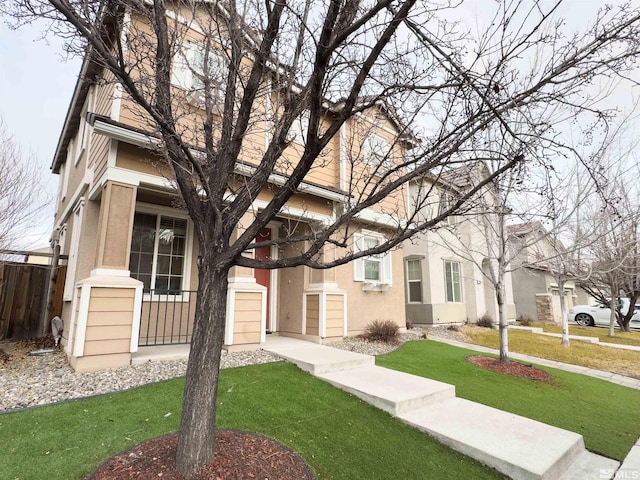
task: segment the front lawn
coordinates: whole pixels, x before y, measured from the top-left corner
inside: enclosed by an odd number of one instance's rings
[[[255,431],[278,440],[298,452],[319,479],[385,479],[463,478],[476,479],[504,478],[496,472],[450,449],[383,412],[285,363],[222,370],[219,394],[218,423],[220,427]],[[82,479],[107,458],[144,440],[177,431],[184,379],[177,379],[120,393],[42,407],[0,416],[0,478],[14,480],[65,479]]]
[[[568,347],[562,346],[559,338],[546,336],[518,330],[509,330],[508,336],[509,342],[509,351],[521,353],[547,359],[611,372],[640,379],[640,352],[620,349],[577,341],[571,341]],[[498,330],[490,329],[475,328],[473,329],[465,329],[464,333],[471,338],[471,343],[493,348],[499,348]]]
[[[457,396],[582,434],[587,448],[592,451],[619,460],[623,459],[640,435],[640,391],[624,387],[595,378],[544,367],[539,367],[553,374],[552,384],[522,379],[492,372],[473,365],[465,360],[466,355],[478,355],[476,351],[464,349],[433,341],[407,343],[396,351],[376,359],[378,365],[456,385]],[[510,342],[514,333],[519,334],[523,332],[510,331]]]

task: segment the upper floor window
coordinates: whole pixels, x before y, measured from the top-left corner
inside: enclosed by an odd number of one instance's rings
[[[439,203],[438,214],[440,215],[446,212],[452,208],[455,204],[457,200],[455,196],[452,193],[442,190],[440,192],[440,199]],[[451,224],[455,223],[455,216],[450,214],[445,218],[444,223]]]
[[[288,139],[292,141],[301,145],[305,145],[306,141],[307,133],[309,125],[309,118],[310,114],[308,110],[304,110],[293,122],[289,130]]]
[[[132,277],[143,282],[145,292],[152,291],[157,294],[178,294],[185,289],[185,275],[187,264],[187,220],[182,218],[176,218],[164,215],[135,212],[130,259],[130,269]]]
[[[367,165],[372,173],[383,174],[387,172],[393,165],[392,148],[391,144],[383,137],[375,133],[369,133],[365,139],[364,146],[364,157]]]
[[[445,271],[446,297],[446,301],[460,303],[463,301],[462,288],[462,283],[461,266],[460,262],[446,260],[444,261]]]
[[[362,257],[354,261],[354,281],[364,282],[369,284],[392,286],[391,252],[384,252]],[[371,232],[354,234],[354,250],[357,252],[372,249],[382,244],[385,240],[383,236],[379,234]]]
[[[223,56],[221,52],[211,49],[208,52],[203,44],[199,43],[187,43],[177,52],[173,59],[172,78],[172,83],[188,91],[203,91],[206,78],[210,81],[215,91],[222,92],[226,83],[228,72],[228,62]]]
[[[419,259],[410,259],[406,261],[406,274],[407,288],[406,290],[408,303],[422,303],[422,278],[421,263]]]

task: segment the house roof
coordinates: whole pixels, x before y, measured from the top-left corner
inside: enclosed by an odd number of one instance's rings
[[[531,233],[537,233],[546,232],[545,228],[540,221],[534,221],[530,222],[526,222],[507,226],[507,234],[516,236],[525,235]]]

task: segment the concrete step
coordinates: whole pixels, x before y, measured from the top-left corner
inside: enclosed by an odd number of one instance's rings
[[[640,437],[625,458],[615,478],[626,479],[640,478]]]
[[[371,366],[352,370],[348,370],[318,375],[318,377],[341,389],[346,391],[379,408],[393,415],[397,415],[455,397],[455,387],[448,384],[376,366]]]
[[[295,346],[285,345],[263,346],[264,350],[272,352],[284,359],[293,363],[303,370],[315,376],[327,373],[372,366],[376,363],[373,356],[365,355],[353,352],[333,348],[307,342],[301,342],[307,345]]]
[[[541,423],[536,421],[459,398],[454,398],[398,415],[398,418],[435,438],[446,445],[491,467],[515,479],[524,480],[555,480],[561,478],[567,469],[584,450],[584,443],[581,435]]]
[[[561,480],[599,480],[604,479],[608,480],[619,477],[615,476],[620,463],[616,461],[584,450],[567,469],[565,473],[562,475]],[[633,477],[621,477],[620,478],[631,478]]]

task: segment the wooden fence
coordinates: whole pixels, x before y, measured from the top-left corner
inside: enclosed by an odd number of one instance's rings
[[[47,265],[43,265],[9,262],[0,262],[0,340],[6,339],[17,340],[37,337],[44,333],[50,332],[49,321],[54,315],[61,315],[62,310],[64,283],[66,275],[66,266],[58,266],[51,302],[48,309],[47,302],[47,291],[49,283],[51,267]],[[47,308],[47,316],[43,315]]]

